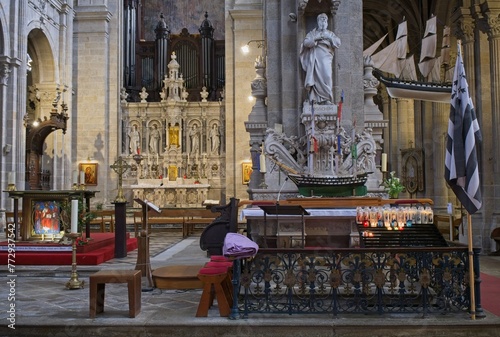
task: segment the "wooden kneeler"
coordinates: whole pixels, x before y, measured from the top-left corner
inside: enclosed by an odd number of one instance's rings
[[[201,268],[198,274],[198,278],[202,281],[204,285],[196,315],[196,317],[208,317],[208,311],[212,303],[214,296],[217,301],[219,312],[221,317],[229,317],[232,302],[228,296],[226,287],[227,283],[226,283],[228,275],[228,268],[224,266],[219,267],[207,267]]]
[[[231,262],[218,262],[210,261],[205,264],[205,267],[212,268],[219,268],[223,267],[227,268],[227,275],[225,279],[222,283],[222,286],[225,294],[230,304],[230,306],[233,302],[233,287],[232,283],[233,273],[232,274],[233,263]],[[213,290],[212,292],[212,299],[211,303],[213,302],[214,294]]]

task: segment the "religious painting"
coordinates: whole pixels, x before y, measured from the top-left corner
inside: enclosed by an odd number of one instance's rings
[[[169,143],[170,147],[179,147],[179,127],[177,123],[175,126],[170,126],[168,131],[169,133]]]
[[[252,173],[252,163],[250,162],[243,162],[242,165],[242,184],[247,185],[249,184],[251,175]]]
[[[96,163],[81,163],[80,166],[80,172],[83,172],[84,178],[84,184],[88,186],[96,186],[98,183],[98,164]]]
[[[169,181],[176,181],[178,176],[178,170],[177,166],[169,166],[168,171],[168,175]]]
[[[424,191],[424,154],[422,149],[412,148],[407,149],[401,149],[402,161],[402,172],[401,176],[402,182],[405,187],[407,192],[412,196],[419,191]]]
[[[33,202],[32,206],[33,222],[33,229],[32,231],[34,235],[49,236],[59,235],[61,231],[60,214],[61,207],[60,201],[55,201],[37,200]]]

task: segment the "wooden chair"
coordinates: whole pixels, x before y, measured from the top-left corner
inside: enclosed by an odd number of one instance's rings
[[[133,318],[141,312],[141,270],[102,270],[89,276],[90,288],[89,312],[90,318],[95,318],[96,314],[104,312],[105,288],[106,283],[128,283],[129,317]]]
[[[490,235],[491,239],[492,239],[496,242],[497,246],[497,248],[500,244],[500,227],[497,227],[492,231]],[[500,249],[498,249],[494,252],[491,253],[494,255],[500,255]]]
[[[229,294],[232,289],[226,289],[228,274],[228,267],[223,266],[219,267],[202,267],[198,273],[198,277],[204,284],[203,290],[197,310],[196,317],[208,317],[208,311],[213,302],[214,296],[216,300],[221,318],[222,317],[228,317],[230,313],[232,304]]]
[[[107,228],[105,227],[109,226],[109,230],[110,232],[114,232],[114,210],[96,210],[91,212],[96,213],[96,217],[90,221],[90,225],[98,225],[101,233],[107,232]]]
[[[445,238],[450,236],[450,215],[444,215],[434,214],[434,224]],[[453,237],[448,240],[455,241],[459,239],[459,228],[462,223],[462,218],[457,218],[452,216],[452,231]]]
[[[104,219],[101,213],[103,211],[98,210],[94,211],[91,211],[96,215],[94,219],[90,220],[89,224],[90,224],[92,230],[92,226],[98,225],[99,227],[99,231],[102,233],[106,231],[105,228]]]

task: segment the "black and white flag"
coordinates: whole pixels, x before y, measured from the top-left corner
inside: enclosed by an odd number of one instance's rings
[[[476,141],[481,142],[481,133],[474,109],[473,103],[470,97],[461,52],[461,48],[459,47],[453,79],[450,114],[448,128],[445,164],[445,179],[469,214],[473,214],[482,207],[482,202],[476,146]]]

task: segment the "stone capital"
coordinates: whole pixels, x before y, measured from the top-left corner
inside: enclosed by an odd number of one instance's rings
[[[8,63],[2,62],[4,63],[0,63],[0,84],[4,85],[8,85],[7,84],[9,78],[9,75],[11,71]]]

